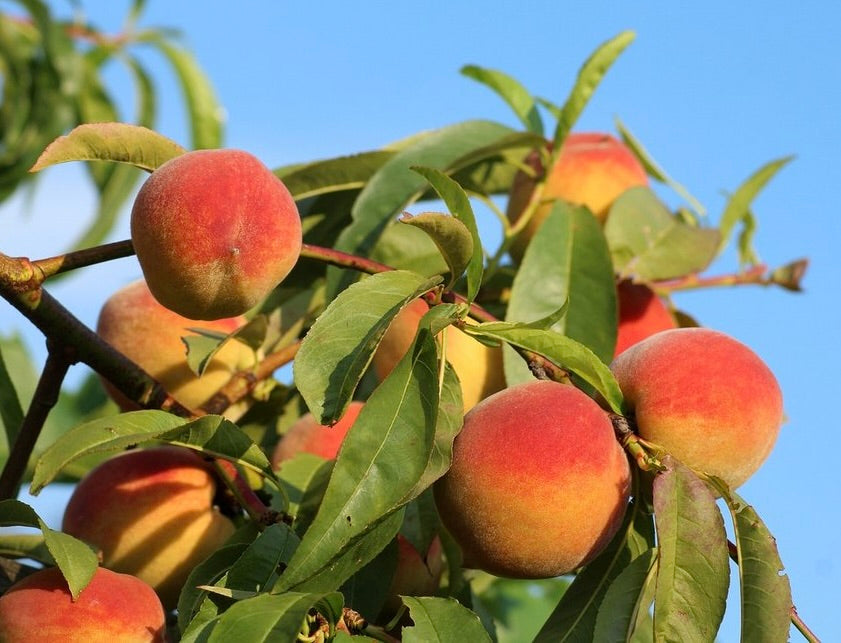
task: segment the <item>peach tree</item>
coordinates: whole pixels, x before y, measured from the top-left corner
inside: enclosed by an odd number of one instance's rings
[[[225,530],[193,537],[204,553],[184,567],[167,601],[169,640],[484,640],[713,641],[723,618],[730,583],[741,584],[742,640],[787,640],[792,623],[809,640],[816,639],[797,614],[774,540],[758,515],[734,490],[767,456],[782,420],[781,407],[761,418],[749,445],[752,468],[731,478],[728,466],[704,459],[714,441],[753,431],[757,394],[774,396],[775,381],[758,358],[732,339],[702,339],[725,359],[748,352],[741,380],[767,377],[767,387],[742,393],[730,380],[701,400],[707,377],[689,387],[679,378],[667,412],[656,406],[643,418],[648,386],[636,376],[662,336],[683,338],[696,321],[673,306],[669,295],[682,289],[751,284],[798,290],[805,260],[771,270],[756,259],[752,200],[788,159],[775,160],[760,168],[733,191],[715,226],[695,199],[664,172],[626,128],[588,140],[572,128],[610,65],[634,39],[627,31],[602,44],[584,63],[562,103],[538,98],[508,74],[472,65],[461,70],[511,105],[519,127],[477,118],[409,137],[383,148],[273,169],[232,161],[228,150],[199,174],[177,171],[198,154],[153,131],[147,113],[136,124],[120,123],[98,74],[104,59],[143,41],[165,50],[186,83],[196,149],[220,147],[212,91],[187,55],[159,33],[139,32],[134,44],[60,27],[32,0],[29,21],[1,17],[5,45],[23,53],[2,87],[8,96],[23,89],[22,73],[60,109],[32,111],[21,121],[38,134],[0,175],[9,193],[31,172],[66,162],[86,162],[102,198],[94,227],[62,256],[38,259],[0,255],[0,295],[45,336],[49,354],[33,392],[22,387],[18,369],[31,367],[10,340],[0,345],[0,411],[9,448],[0,480],[0,525],[35,527],[38,536],[2,536],[5,588],[42,566],[57,566],[77,606],[100,565],[126,571],[109,551],[107,534],[134,539],[144,561],[173,562],[151,545],[152,535],[128,536],[134,521],[115,529],[109,522],[143,505],[142,497],[104,502],[121,486],[111,477],[84,503],[85,520],[65,518],[64,531],[51,529],[17,494],[25,481],[34,495],[53,482],[88,480],[110,461],[119,475],[132,473],[124,458],[169,444],[187,454],[214,483],[205,485]],[[88,328],[48,292],[50,281],[74,269],[94,272],[135,253],[156,300],[119,305],[108,335]],[[151,193],[134,204],[131,240],[99,245],[140,170],[150,173]],[[664,416],[697,413],[724,407],[721,421],[669,442],[671,429],[646,431]],[[224,361],[224,378],[187,403],[175,392],[185,379],[201,380],[216,357],[232,347],[250,359]],[[168,333],[184,343],[180,379],[148,357]],[[36,84],[42,73],[66,74],[69,59],[82,80],[68,96]],[[487,247],[473,210],[480,207],[495,215],[503,234],[499,247]],[[75,394],[62,389],[69,367],[79,362],[97,373]],[[709,275],[706,268],[734,243],[740,264],[731,274]],[[149,529],[169,543],[184,525],[173,509]],[[243,316],[229,331],[190,321],[200,300],[200,319]],[[685,204],[673,212],[651,188],[652,181],[674,191]],[[679,358],[651,357],[656,377],[682,369]],[[636,323],[635,336],[616,370],[617,340]],[[595,166],[575,160],[572,149],[596,147]],[[251,189],[256,181],[286,195],[279,201]],[[147,74],[128,56],[143,93]],[[154,223],[134,223],[153,208]],[[100,377],[121,406],[104,396]],[[150,247],[147,236],[166,228]],[[497,197],[510,197],[506,214]],[[31,54],[40,43],[49,56]]]

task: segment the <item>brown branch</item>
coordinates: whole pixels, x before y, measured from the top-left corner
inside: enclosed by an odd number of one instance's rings
[[[33,265],[41,271],[45,278],[72,270],[134,255],[134,249],[131,240],[124,240],[75,251],[39,260],[32,261]]]
[[[0,501],[17,497],[21,481],[26,471],[27,465],[48,415],[57,402],[62,384],[70,366],[75,360],[72,349],[65,346],[58,346],[48,343],[48,355],[34,394],[15,440],[11,447],[7,461],[0,477]]]
[[[803,258],[771,271],[765,264],[758,264],[738,273],[705,277],[695,273],[674,279],[654,282],[650,284],[653,290],[662,296],[673,292],[713,287],[726,287],[744,285],[755,285],[766,286],[777,285],[792,291],[801,291],[800,283],[808,267],[808,259]]]

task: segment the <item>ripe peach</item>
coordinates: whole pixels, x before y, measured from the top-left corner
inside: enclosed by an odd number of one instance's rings
[[[254,156],[244,151],[217,149],[190,152],[169,160],[152,173],[141,188],[134,203],[131,216],[131,236],[137,256],[151,291],[163,305],[188,318],[210,320],[242,314],[260,302],[290,271],[298,259],[302,242],[301,222],[294,200],[282,182]]]
[[[272,459],[273,467],[278,468],[282,462],[289,459],[302,452],[311,453],[329,460],[336,458],[342,442],[345,436],[355,421],[365,403],[358,401],[351,402],[342,418],[331,427],[318,424],[312,414],[308,413],[297,420],[280,439],[275,448]]]
[[[561,199],[573,203],[587,206],[598,219],[603,222],[613,201],[626,190],[632,187],[649,185],[645,170],[630,150],[616,138],[606,133],[570,133],[563,144],[558,158],[551,170],[543,192],[543,199]],[[512,223],[518,220],[526,206],[534,189],[535,181],[523,172],[519,172],[513,181],[506,213]],[[522,258],[526,245],[551,210],[552,203],[540,206],[511,248],[511,255],[518,261]],[[526,163],[539,174],[543,172],[538,152],[532,152],[526,159]]]
[[[99,315],[97,331],[104,340],[133,360],[161,384],[181,404],[191,409],[197,408],[228,382],[235,372],[251,367],[255,362],[254,351],[239,341],[229,341],[216,353],[202,376],[198,378],[186,362],[186,348],[180,337],[192,334],[187,328],[201,328],[229,334],[247,322],[242,316],[211,321],[196,321],[185,318],[159,304],[152,295],[144,281],[138,280],[117,291],[105,303]],[[139,408],[107,383],[106,388],[123,410],[133,410]]]
[[[166,446],[127,452],[105,461],[86,475],[74,491],[64,514],[62,530],[101,549],[104,567],[135,575],[154,587],[167,609],[175,606],[182,586],[193,567],[224,543],[235,530],[233,522],[212,506],[216,485],[207,465],[200,457],[186,449]]]
[[[66,582],[57,567],[52,567],[35,572],[14,584],[0,599],[0,639],[6,643],[117,643],[165,642],[165,614],[160,601],[150,586],[135,577],[101,568],[97,569],[91,581],[74,603]]]
[[[634,414],[640,436],[659,445],[689,467],[719,477],[734,489],[746,481],[767,458],[776,440],[783,416],[782,394],[776,379],[764,362],[748,347],[723,333],[705,328],[682,328],[660,332],[632,346],[613,360],[611,367],[623,392],[628,411]]]
[[[591,398],[576,388],[550,381],[534,380],[507,388],[483,400],[465,416],[462,430],[455,439],[452,468],[434,485],[434,494],[442,521],[462,547],[465,565],[498,575],[517,578],[545,578],[565,574],[587,563],[604,548],[621,524],[629,498],[630,470],[626,456],[616,440],[609,416]]]
[[[486,346],[456,329],[451,327],[445,330],[446,338],[446,355],[460,380],[465,411],[470,409],[487,396],[504,388],[505,384],[501,348]],[[429,308],[423,300],[418,299],[403,308],[394,319],[385,334],[373,358],[374,372],[379,380],[385,379],[409,348],[414,338],[420,319]]]
[[[677,326],[674,318],[660,298],[647,286],[643,284],[635,284],[627,280],[623,280],[617,285],[618,303],[619,311],[617,341],[614,355],[618,355],[632,345],[653,334],[665,330],[672,329]]]

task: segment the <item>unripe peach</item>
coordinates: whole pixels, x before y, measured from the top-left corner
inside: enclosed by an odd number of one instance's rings
[[[212,506],[216,485],[207,464],[190,450],[174,447],[158,447],[127,452],[105,461],[86,475],[75,489],[67,506],[63,521],[63,531],[94,545],[102,551],[103,565],[116,571],[135,575],[154,587],[167,609],[175,607],[182,586],[192,569],[225,542],[234,533],[234,523]]]
[[[178,402],[190,409],[198,408],[231,379],[232,374],[255,365],[255,352],[244,344],[234,340],[228,342],[214,355],[202,376],[198,376],[190,369],[186,360],[186,347],[181,338],[193,334],[187,329],[196,328],[211,330],[229,334],[247,322],[242,316],[211,321],[196,321],[185,318],[159,304],[152,295],[144,281],[138,280],[120,289],[107,300],[100,313],[96,330],[104,340],[135,362],[162,385]],[[123,410],[134,410],[139,407],[106,382],[106,388]]]
[[[140,189],[131,213],[131,236],[137,256],[151,291],[163,305],[188,318],[210,320],[242,314],[260,302],[290,271],[299,257],[302,241],[301,223],[295,202],[283,183],[253,155],[239,150],[217,149],[190,152],[169,160],[153,172]]]
[[[446,357],[454,369],[460,381],[465,412],[487,396],[505,387],[502,352],[501,348],[484,345],[453,327],[448,327],[444,332],[446,336]],[[420,319],[429,308],[423,300],[418,299],[403,308],[394,319],[385,334],[373,358],[374,372],[379,380],[384,380],[408,350],[415,336]]]
[[[302,452],[314,454],[326,459],[335,459],[345,436],[357,418],[365,403],[358,401],[353,401],[349,405],[345,413],[339,421],[331,427],[318,424],[313,415],[308,412],[292,424],[276,445],[272,459],[273,468],[277,468],[285,461]]]
[[[662,300],[647,286],[643,284],[636,284],[627,280],[623,280],[617,285],[618,305],[618,327],[615,355],[618,355],[632,345],[660,331],[675,328],[677,325],[674,318]]]
[[[507,388],[481,402],[465,416],[463,428],[455,439],[452,468],[434,486],[434,495],[443,523],[462,547],[465,565],[498,575],[517,578],[547,578],[567,573],[589,562],[605,547],[620,526],[628,503],[630,472],[627,458],[614,436],[613,426],[605,410],[577,388],[549,381],[535,380]]]
[[[617,197],[631,187],[649,185],[645,170],[630,150],[621,142],[608,133],[569,133],[563,144],[558,158],[547,179],[542,199],[561,199],[575,204],[587,206],[600,221],[604,221],[610,207]],[[523,172],[518,172],[513,182],[507,208],[507,216],[513,223],[519,219],[528,202],[535,187],[536,181]],[[551,210],[552,202],[539,207],[511,248],[511,255],[518,261],[522,258],[526,245]],[[533,151],[526,159],[526,163],[540,175],[543,171],[539,154]]]
[[[748,347],[723,333],[705,328],[681,328],[657,333],[627,349],[614,360],[611,367],[623,392],[628,411],[634,414],[639,433],[643,438],[657,444],[692,469],[718,476],[734,489],[746,481],[767,458],[776,440],[783,417],[782,395],[777,380],[764,362]]]
[[[151,587],[135,577],[101,568],[97,569],[91,581],[74,603],[67,585],[58,568],[52,567],[35,572],[14,584],[0,599],[0,639],[5,643],[144,643],[165,641],[165,614],[160,601]]]

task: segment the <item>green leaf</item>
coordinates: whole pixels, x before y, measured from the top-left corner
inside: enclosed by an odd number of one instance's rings
[[[528,245],[519,270],[514,279],[506,316],[507,321],[531,322],[546,316],[567,304],[566,314],[553,325],[552,329],[587,346],[606,364],[613,359],[617,321],[617,307],[613,268],[608,247],[599,222],[586,208],[576,207],[562,201],[556,201],[551,211]]]
[[[207,622],[217,615],[216,609],[208,606],[205,610],[201,610],[201,606],[207,599],[207,592],[198,587],[220,583],[230,568],[242,555],[249,545],[245,543],[237,543],[226,545],[215,551],[206,559],[192,569],[181,591],[177,607],[179,632],[185,632],[189,626],[196,627],[201,623]]]
[[[436,130],[415,141],[397,153],[374,174],[365,186],[354,203],[351,213],[353,222],[342,231],[334,247],[345,252],[365,255],[374,246],[382,231],[391,219],[425,191],[427,183],[423,177],[409,168],[413,166],[423,166],[446,170],[450,169],[465,156],[478,150],[488,150],[487,155],[496,154],[497,150],[492,147],[515,132],[500,124],[488,121],[475,120],[460,123]],[[333,267],[328,272],[328,298],[334,296],[350,282],[350,278]]]
[[[68,134],[53,141],[40,156],[30,171],[36,172],[55,164],[73,161],[110,161],[129,164],[151,172],[165,162],[186,152],[180,145],[158,133],[144,127],[122,123],[95,123],[79,125]]]
[[[396,269],[408,270],[427,277],[445,274],[448,270],[448,266],[434,242],[420,229],[395,222],[384,229],[376,245],[371,251],[369,258]]]
[[[310,514],[307,510],[309,501],[313,500],[319,505],[332,471],[333,462],[309,453],[301,452],[294,457],[284,462],[278,474],[279,481],[289,500],[289,504],[287,510],[289,514],[295,516],[295,526],[298,530],[301,521],[309,515],[314,515],[314,511]]]
[[[186,328],[195,335],[188,335],[181,338],[187,349],[187,363],[191,370],[198,376],[203,375],[206,369],[218,351],[229,341],[238,341],[256,350],[260,348],[268,330],[268,321],[265,315],[258,315],[246,324],[230,333],[225,333],[204,328]]]
[[[655,641],[713,641],[724,615],[729,582],[729,559],[724,522],[708,485],[669,455],[661,460],[668,469],[655,477],[653,499],[659,549],[654,615]]]
[[[476,614],[472,612],[452,598],[426,597],[413,597],[403,596],[403,602],[408,607],[414,626],[403,628],[402,639],[405,643],[448,643],[452,641],[468,641],[472,643],[491,642],[490,637]]]
[[[266,455],[239,427],[221,416],[207,415],[192,421],[158,410],[146,410],[126,413],[111,417],[99,418],[78,426],[61,436],[44,452],[37,462],[30,489],[31,494],[35,495],[73,461],[85,455],[121,450],[150,440],[162,440],[181,445],[242,464],[272,479],[274,475]]]
[[[580,69],[575,83],[561,111],[553,138],[553,157],[557,157],[560,147],[608,70],[622,52],[635,39],[635,33],[626,30],[599,46],[584,63]]]
[[[635,187],[629,189],[616,200],[610,209],[604,230],[613,259],[615,269],[623,278],[634,275],[643,281],[653,281],[673,278],[700,271],[707,267],[717,253],[720,236],[717,230],[688,225],[670,213],[649,188]]]
[[[275,169],[274,173],[281,179],[296,201],[336,191],[362,189],[371,177],[380,167],[394,156],[395,152],[390,150],[377,150],[284,168]]]
[[[208,149],[221,147],[224,111],[217,98],[210,80],[198,64],[191,52],[172,45],[153,32],[147,32],[150,36],[139,38],[156,45],[172,66],[180,82],[186,104],[191,132],[192,149]]]
[[[529,131],[543,135],[543,124],[534,98],[522,84],[514,78],[500,71],[480,67],[476,65],[465,65],[460,70],[462,74],[487,86],[498,94],[513,110],[517,116]]]
[[[233,641],[247,641],[251,643],[267,643],[275,641],[294,641],[310,609],[315,607],[331,624],[331,632],[341,613],[343,599],[340,593],[320,594],[307,594],[291,592],[283,594],[262,594],[236,603],[220,616],[206,639],[207,643],[229,643]]]
[[[311,327],[303,341],[294,362],[293,369],[296,385],[311,412],[321,424],[332,425],[342,416],[383,335],[394,316],[408,303],[440,282],[440,277],[428,279],[407,271],[390,271],[373,275],[354,285],[336,297]]]
[[[306,533],[281,581],[283,589],[294,588],[328,566],[333,558],[383,519],[420,493],[417,483],[424,477],[434,449],[439,406],[438,359],[436,344],[428,325],[434,311],[430,311],[421,321],[414,343],[389,376],[375,389],[344,439],[318,513]]]
[[[411,168],[422,175],[439,195],[455,218],[465,225],[472,239],[472,250],[467,267],[467,297],[469,302],[474,300],[481,286],[484,258],[481,240],[473,211],[468,196],[462,187],[454,180],[442,172],[433,168],[415,167]]]
[[[730,197],[721,218],[719,225],[721,235],[719,248],[724,248],[729,241],[733,228],[740,222],[750,215],[750,206],[755,198],[780,169],[793,160],[794,156],[788,156],[765,163],[742,183]]]
[[[489,322],[475,325],[465,325],[463,329],[467,334],[502,341],[538,354],[565,370],[574,373],[598,391],[616,413],[621,413],[622,395],[617,382],[607,365],[585,345],[551,330],[533,328],[526,324],[507,322]]]
[[[754,509],[735,493],[721,488],[733,521],[737,547],[737,559],[741,583],[741,641],[786,642],[789,638],[792,599],[790,583],[777,549],[775,540]]]
[[[40,529],[44,538],[44,544],[67,582],[74,601],[91,580],[98,566],[97,556],[87,544],[67,534],[50,529],[30,506],[17,500],[2,500],[0,504],[0,526],[24,526]]]
[[[5,534],[0,537],[0,556],[7,558],[28,558],[42,563],[45,565],[55,565],[55,561],[49,551],[46,547],[43,535],[29,534]]]
[[[623,525],[606,549],[578,573],[535,639],[536,643],[576,642],[587,643],[595,640],[594,633],[600,607],[611,584],[631,562],[653,546],[654,534],[651,516],[645,513],[639,501],[635,499],[629,506]]]
[[[657,549],[652,548],[635,558],[611,583],[604,595],[595,623],[594,640],[607,643],[625,643],[632,639],[639,614],[649,609],[650,605],[644,599],[645,588],[657,571]]]
[[[706,216],[706,209],[685,187],[670,177],[657,163],[650,155],[640,142],[625,126],[619,119],[615,117],[615,123],[622,140],[642,164],[648,174],[656,180],[668,186],[687,202],[697,215]]]
[[[281,565],[285,566],[290,560],[300,541],[290,527],[283,523],[277,523],[270,526],[260,533],[231,567],[224,587],[237,590],[264,592],[275,582]]]
[[[456,218],[447,214],[432,212],[427,212],[416,215],[406,214],[398,220],[402,223],[416,227],[422,230],[433,240],[447,264],[450,275],[449,288],[460,277],[469,263],[473,254],[473,240],[470,232],[464,224]]]

